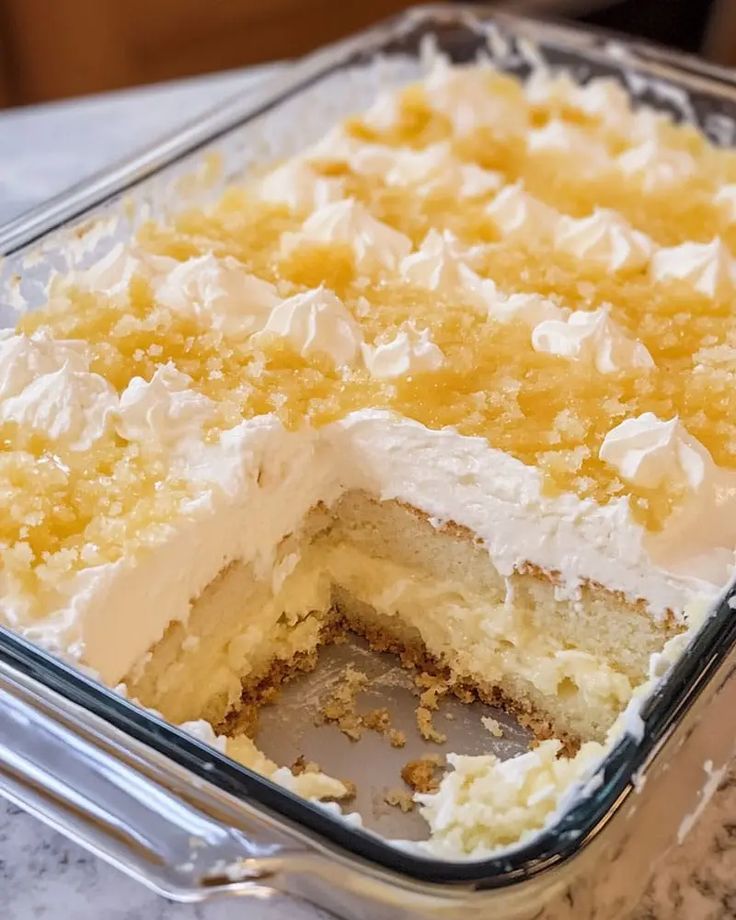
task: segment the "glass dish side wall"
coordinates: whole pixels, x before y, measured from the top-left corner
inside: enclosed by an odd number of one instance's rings
[[[694,116],[713,138],[729,143],[733,136],[732,106],[736,97],[732,80],[688,62],[674,62],[660,51],[636,51],[618,42],[613,57],[609,42],[583,33],[505,19],[498,24],[461,7],[414,12],[305,61],[254,100],[237,100],[154,150],[76,190],[36,214],[0,232],[0,250],[9,254],[3,269],[2,293],[11,307],[19,292],[36,304],[42,301],[50,270],[85,265],[117,240],[129,238],[137,221],[148,215],[165,216],[175,195],[197,204],[207,200],[250,165],[288,155],[321,135],[336,120],[368,104],[382,86],[395,86],[420,75],[428,38],[455,61],[468,61],[486,49],[500,66],[523,74],[539,58],[572,67],[578,73],[622,73],[635,94],[685,117]],[[493,886],[514,884],[503,892],[461,893],[465,905],[504,901],[510,910],[527,899],[520,891],[566,887],[581,843],[590,842],[581,855],[587,856],[615,837],[611,832],[625,810],[613,811],[630,790],[632,770],[640,768],[649,755],[632,744],[607,771],[600,794],[590,800],[586,821],[579,814],[541,847],[524,847],[508,858],[455,867],[449,864],[424,865],[345,827],[221,758],[190,749],[179,733],[161,726],[146,735],[147,743],[202,776],[205,763],[216,766],[207,775],[237,795],[261,806],[269,786],[268,805],[309,831],[311,845],[325,840],[404,875],[376,878],[380,870],[353,866],[350,886],[385,901],[390,891],[403,890],[409,900],[438,915],[457,906],[460,892],[431,892],[408,879],[444,879],[458,883]],[[323,899],[312,885],[324,886],[324,878],[313,862],[304,874],[295,860],[284,868],[290,887]],[[649,714],[658,718],[662,740],[672,733],[678,711],[675,701],[684,695],[675,686],[669,700],[659,699]],[[713,635],[700,650],[716,663],[724,660],[732,639]],[[108,698],[97,707],[107,719],[130,733],[131,729]],[[10,640],[0,636],[0,648],[10,661]],[[675,673],[669,683],[674,686],[693,674]],[[39,667],[35,677],[48,683],[48,672]],[[60,678],[56,685],[69,696],[69,683]],[[515,883],[544,869],[533,882]],[[665,92],[668,82],[678,85],[678,93]]]

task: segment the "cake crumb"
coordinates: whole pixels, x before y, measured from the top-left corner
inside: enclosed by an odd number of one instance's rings
[[[415,808],[415,803],[413,799],[412,793],[402,789],[390,789],[384,797],[384,801],[389,805],[393,807],[398,807],[402,813],[407,813],[411,811]]]
[[[504,736],[504,731],[502,726],[495,718],[483,716],[481,720],[483,726],[494,738],[500,738]]]
[[[444,763],[440,755],[427,755],[419,759],[408,761],[402,769],[401,774],[402,778],[414,791],[422,793],[435,793],[439,787],[439,780],[437,773]]]
[[[393,727],[391,717],[387,708],[382,707],[370,711],[363,716],[363,724],[365,728],[375,731],[387,738],[392,747],[399,748],[403,747],[406,742],[406,737],[405,733]]]
[[[447,740],[447,736],[436,729],[433,723],[432,712],[427,707],[419,705],[416,710],[416,719],[418,728],[421,735],[425,740],[441,744]]]
[[[290,768],[293,775],[298,776],[306,773],[313,774],[322,772],[320,765],[314,761],[307,761],[304,755],[299,755]]]
[[[344,671],[340,682],[330,690],[329,697],[321,702],[319,712],[315,721],[317,725],[328,723],[336,724],[342,733],[352,740],[357,741],[362,736],[363,724],[363,719],[355,710],[357,694],[365,687],[368,681],[367,674],[348,665]]]

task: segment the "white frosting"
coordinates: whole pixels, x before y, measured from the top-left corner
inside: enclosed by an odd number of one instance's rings
[[[311,149],[310,156],[314,159],[337,159],[346,163],[354,173],[379,179],[393,187],[412,186],[424,194],[434,192],[453,192],[464,198],[478,197],[497,190],[504,181],[500,174],[463,161],[453,154],[451,146],[448,142],[439,142],[417,150],[409,147],[396,147],[362,142],[340,130],[331,133]]]
[[[373,103],[361,116],[365,124],[376,131],[387,131],[393,128],[399,122],[401,114],[401,107],[399,95],[392,91],[383,91]]]
[[[18,395],[39,376],[55,372],[65,366],[72,371],[87,371],[89,366],[86,342],[71,340],[54,340],[43,331],[39,331],[31,336],[10,334],[0,339],[0,401]]]
[[[339,298],[327,288],[320,287],[292,296],[275,307],[263,329],[263,334],[272,334],[285,338],[304,357],[316,354],[327,355],[336,366],[352,364],[355,359],[362,341],[362,330]]]
[[[656,488],[665,482],[678,481],[695,490],[701,487],[705,478],[707,467],[713,465],[710,456],[703,446],[689,435],[677,418],[666,421],[659,420],[651,411],[632,419],[626,419],[607,434],[600,449],[600,458],[615,467],[622,477],[635,485],[650,488]]]
[[[605,374],[627,369],[653,367],[654,363],[647,349],[642,343],[628,337],[612,319],[606,309],[602,308],[594,311],[574,311],[567,319],[546,320],[538,324],[532,331],[532,344],[535,350],[590,364],[600,373]]]
[[[126,295],[133,276],[139,274],[150,279],[173,268],[177,264],[176,260],[163,256],[156,256],[118,243],[89,268],[73,272],[64,277],[64,283],[86,289],[101,291],[113,299]]]
[[[632,117],[631,101],[627,92],[617,80],[610,78],[594,78],[584,85],[577,84],[565,71],[553,74],[544,69],[536,69],[527,81],[524,89],[529,104],[554,108],[568,107],[576,109],[593,118],[598,119],[610,127],[625,131],[631,123]]]
[[[490,128],[507,133],[520,134],[527,128],[528,114],[521,99],[495,91],[488,81],[493,72],[490,68],[478,66],[464,67],[450,66],[445,59],[438,59],[435,67],[422,84],[430,105],[450,121],[456,134],[464,136],[480,128]]]
[[[728,225],[736,223],[736,183],[721,186],[713,199],[714,203],[719,210],[723,219]]]
[[[646,191],[658,191],[674,187],[693,176],[697,168],[696,162],[689,153],[667,147],[655,137],[646,140],[637,146],[631,148],[618,156],[617,165],[624,174],[639,179]]]
[[[214,416],[216,408],[214,402],[192,388],[192,379],[179,371],[171,363],[158,367],[150,381],[146,381],[140,377],[134,377],[121,395],[116,430],[124,440],[139,442],[145,447],[154,446],[167,449],[174,455],[188,449],[191,442],[200,442],[202,426]]]
[[[648,544],[653,560],[658,563],[664,557],[673,572],[698,572],[705,579],[720,579],[733,568],[736,542],[736,472],[717,467],[707,449],[689,433],[676,417],[665,422],[649,411],[636,418],[625,420],[606,435],[599,452],[601,459],[615,468],[623,479],[639,487],[654,489],[668,484],[683,495],[661,533],[649,535]]]
[[[654,249],[651,239],[645,234],[636,230],[618,213],[607,209],[597,208],[590,216],[578,219],[563,215],[557,224],[554,243],[557,249],[611,272],[642,269],[648,262]]]
[[[75,341],[56,341],[41,332],[30,337],[23,335],[9,335],[0,340],[0,421],[14,421],[21,426],[43,434],[75,451],[85,451],[109,430],[118,401],[116,392],[104,378],[89,372],[85,344]]]
[[[468,263],[474,259],[474,252],[462,246],[454,235],[448,231],[440,232],[433,228],[429,231],[418,250],[402,260],[400,270],[401,276],[411,284],[437,292],[447,298],[456,298],[485,312],[499,296],[492,280],[481,278]]]
[[[58,578],[49,592],[45,617],[27,619],[23,600],[2,583],[5,620],[33,640],[82,658],[109,683],[116,684],[163,633],[170,622],[186,619],[191,602],[230,560],[252,562],[262,577],[271,578],[275,550],[284,534],[298,532],[303,515],[320,500],[330,505],[344,489],[364,489],[381,498],[402,500],[419,508],[438,522],[453,521],[477,534],[502,575],[527,562],[560,574],[569,586],[586,578],[635,598],[644,598],[655,615],[669,608],[679,612],[693,598],[714,599],[732,571],[734,534],[711,528],[690,528],[685,557],[668,532],[650,534],[632,519],[627,498],[620,498],[603,507],[571,494],[548,497],[539,471],[490,446],[484,438],[464,437],[451,429],[434,430],[384,411],[366,409],[321,429],[287,432],[276,418],[267,415],[237,425],[212,445],[191,442],[177,456],[178,473],[196,482],[197,495],[139,553]],[[734,502],[735,490],[718,493],[720,500]]]
[[[304,241],[318,243],[345,243],[352,248],[357,270],[370,273],[384,269],[391,270],[396,268],[399,262],[411,249],[411,242],[408,237],[386,224],[376,219],[362,204],[351,198],[329,204],[317,210],[307,219],[298,233],[283,235],[282,244],[287,251]]]
[[[283,204],[295,211],[311,211],[342,197],[342,183],[339,179],[321,176],[303,159],[295,157],[273,170],[261,179],[258,185],[258,194],[261,199],[276,204]]]
[[[525,191],[520,182],[503,189],[487,207],[486,212],[498,227],[502,234],[507,237],[519,237],[532,240],[549,238],[553,235],[559,218],[558,212]]]
[[[516,293],[506,296],[500,295],[493,300],[489,301],[488,313],[490,318],[498,322],[505,323],[520,321],[529,326],[534,327],[546,320],[562,320],[568,315],[569,310],[561,308],[551,300],[535,293]]]
[[[594,174],[609,168],[613,161],[606,146],[583,129],[560,119],[552,119],[545,125],[529,132],[527,138],[527,150],[532,153],[548,153],[567,156],[574,155],[577,169],[586,174]]]
[[[445,359],[443,352],[432,340],[428,329],[417,332],[413,329],[402,329],[389,341],[373,346],[365,345],[361,346],[365,364],[371,376],[378,379],[389,379],[421,373],[434,371],[443,366]]]
[[[210,253],[177,264],[156,286],[156,297],[162,304],[180,313],[187,313],[222,331],[232,335],[247,335],[262,328],[271,310],[279,301],[275,286],[247,272],[240,262],[231,257],[219,259]]]
[[[717,238],[707,244],[687,242],[677,246],[660,249],[652,258],[650,270],[652,281],[682,281],[701,294],[712,299],[722,299],[731,296],[734,290],[734,263],[728,250],[721,239]]]

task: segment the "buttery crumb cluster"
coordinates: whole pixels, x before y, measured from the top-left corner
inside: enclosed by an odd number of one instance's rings
[[[229,189],[213,208],[182,212],[172,223],[145,225],[133,247],[115,250],[95,268],[58,282],[45,309],[26,315],[1,346],[0,538],[7,578],[33,579],[32,593],[39,597],[58,571],[112,560],[155,534],[191,494],[191,484],[178,476],[171,445],[192,425],[212,439],[242,419],[275,412],[287,427],[321,426],[365,406],[392,410],[432,428],[452,426],[543,470],[550,494],[570,491],[603,503],[628,494],[636,517],[654,529],[714,470],[736,469],[736,273],[736,155],[712,147],[694,128],[678,126],[649,111],[634,111],[620,86],[602,79],[581,87],[564,78],[537,73],[526,85],[487,68],[455,69],[440,65],[425,81],[379,101],[364,115],[347,121],[302,155]],[[162,443],[155,411],[164,413],[169,441]],[[51,420],[61,415],[69,423],[57,433]],[[5,369],[25,360],[26,376]],[[28,348],[50,353],[27,359]],[[77,344],[62,355],[62,340]],[[161,393],[154,404],[146,385]]]

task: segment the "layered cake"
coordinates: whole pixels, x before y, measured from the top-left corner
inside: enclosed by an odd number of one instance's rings
[[[566,77],[537,71],[525,84],[481,65],[456,69],[441,61],[424,81],[383,97],[297,156],[248,176],[212,205],[144,226],[133,243],[113,248],[90,268],[54,279],[45,308],[28,313],[0,342],[3,619],[11,628],[78,663],[176,724],[188,724],[250,766],[307,796],[341,797],[344,784],[316,771],[293,774],[262,756],[247,733],[226,737],[225,726],[253,694],[314,663],[318,647],[348,629],[520,715],[537,733],[539,745],[519,758],[455,757],[438,790],[418,796],[432,833],[424,848],[448,856],[480,856],[522,839],[550,822],[566,790],[628,725],[624,717],[731,579],[736,541],[736,319],[736,156],[646,108],[635,110],[620,84],[601,78],[580,86]]]

